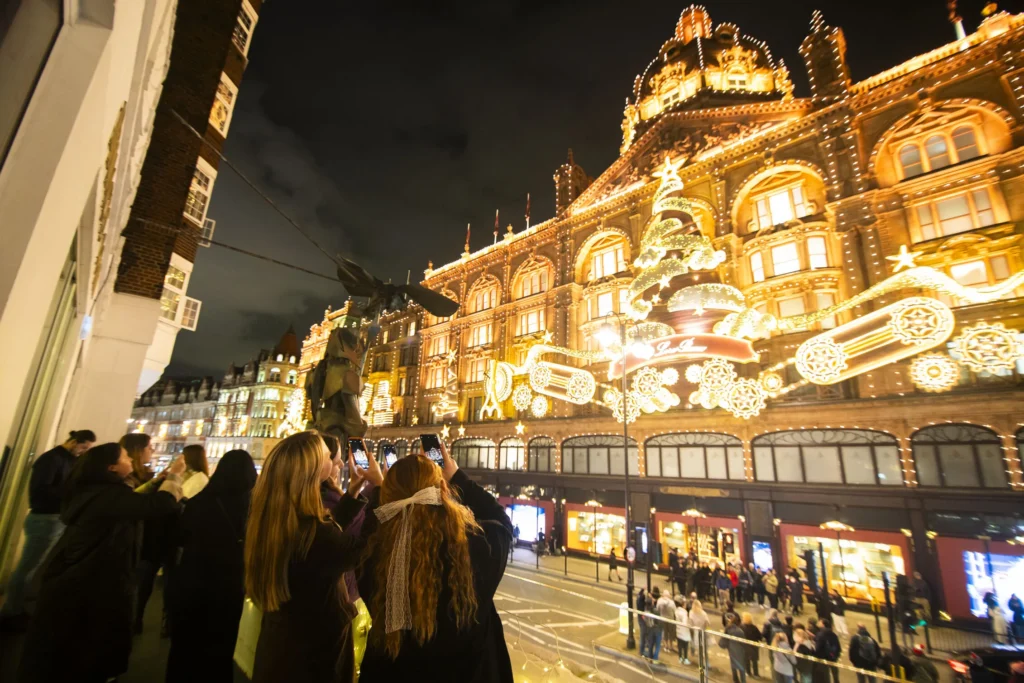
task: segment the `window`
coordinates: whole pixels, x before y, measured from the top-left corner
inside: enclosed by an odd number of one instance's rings
[[[469,347],[475,347],[491,343],[492,339],[492,328],[490,324],[484,324],[475,326],[471,329]]]
[[[205,220],[216,172],[201,156],[197,161],[193,177],[186,201],[184,215],[194,221],[199,226],[203,226]]]
[[[934,135],[926,140],[925,145],[925,150],[928,160],[930,170],[937,170],[950,164],[950,157],[947,144],[945,138],[940,135]]]
[[[648,440],[645,449],[648,476],[708,479],[723,479],[744,480],[746,476],[742,444],[738,438],[729,435],[713,433],[681,433],[661,435]]]
[[[1005,254],[998,254],[990,257],[961,262],[949,266],[948,271],[949,275],[960,284],[969,287],[982,287],[995,285],[1007,279],[1010,275],[1008,259]],[[943,294],[939,294],[938,298],[948,305],[953,306],[965,305],[970,302],[963,302],[959,299]],[[1015,296],[1014,292],[1008,292],[1005,298],[1011,298]]]
[[[613,305],[613,292],[605,292],[598,295],[597,300],[597,318],[600,318],[614,314]]]
[[[399,377],[398,391],[398,395],[403,396],[407,394],[408,385],[407,376],[403,375]]]
[[[161,295],[160,304],[161,310],[160,314],[163,319],[179,324],[182,328],[195,331],[202,302],[184,295],[187,287],[188,275],[183,269],[170,265],[165,276],[164,285]]]
[[[521,314],[517,320],[516,336],[531,334],[544,330],[544,309],[525,312]]]
[[[219,82],[209,120],[222,136],[226,136],[230,123],[238,91],[238,87],[230,80],[226,74],[222,73]]]
[[[497,294],[497,290],[496,286],[488,286],[476,292],[471,301],[472,304],[471,313],[490,309],[494,307],[496,303]]]
[[[778,302],[779,310],[779,317],[784,318],[804,314],[806,311],[803,295],[786,299],[783,299]]]
[[[818,292],[816,295],[817,310],[827,309],[835,304],[835,295],[830,292]],[[835,315],[827,317],[821,321],[821,325],[822,329],[833,329],[837,324]]]
[[[727,88],[732,89],[743,88],[747,86],[747,74],[743,72],[729,72],[727,79]]]
[[[622,476],[625,470],[625,458],[622,436],[591,435],[567,439],[562,446],[562,471],[580,474],[606,474]],[[636,442],[630,437],[629,444],[629,470],[631,474],[638,474],[638,450]]]
[[[810,208],[804,197],[804,190],[802,184],[797,184],[784,189],[765,194],[754,200],[754,209],[757,216],[757,228],[766,228],[808,215]]]
[[[758,251],[750,255],[750,263],[753,280],[755,283],[764,281],[765,277],[762,255]]]
[[[921,233],[920,240],[927,240],[961,233],[994,224],[996,220],[990,196],[987,189],[981,188],[917,206],[915,210]]]
[[[481,414],[484,400],[484,396],[475,396],[468,399],[466,409],[466,422],[472,423],[479,422],[483,419]]]
[[[407,336],[411,337],[415,336],[417,329],[417,322],[414,320],[409,323],[408,332]]]
[[[471,383],[476,382],[482,382],[486,377],[488,365],[488,359],[485,358],[470,360],[467,381]]]
[[[952,278],[962,285],[972,287],[989,285],[988,276],[984,260],[971,261],[955,264],[950,267],[950,274]]]
[[[518,439],[507,439],[501,442],[499,449],[499,468],[505,470],[515,470],[520,471],[525,469],[525,447],[522,441]]]
[[[752,442],[756,481],[766,481],[895,486],[903,486],[902,466],[897,440],[887,433],[864,430],[798,430],[772,433],[756,437]]]
[[[495,446],[491,441],[484,439],[461,439],[452,444],[452,456],[460,467],[479,469],[494,469]]]
[[[807,245],[809,257],[809,264],[811,269],[827,268],[828,265],[825,238],[821,237],[809,237],[807,240]]]
[[[923,168],[920,151],[916,144],[908,144],[901,148],[899,155],[901,165],[903,169],[904,178],[909,178],[923,173]]]
[[[952,136],[953,144],[957,158],[961,162],[974,158],[980,155],[974,131],[968,126],[961,126],[953,131]]]
[[[623,245],[620,243],[593,252],[591,257],[592,273],[590,279],[600,279],[607,276],[613,275],[626,269]]]
[[[205,247],[209,247],[215,231],[216,221],[208,218],[204,221],[199,240],[199,246]]]
[[[243,0],[242,4],[232,36],[232,41],[244,57],[247,53],[251,42],[252,31],[257,20],[257,15],[247,0]]]
[[[554,441],[547,437],[538,437],[533,439],[529,442],[528,453],[528,470],[533,471],[550,472],[555,470],[555,453],[556,445]]]
[[[800,263],[798,251],[796,243],[793,242],[781,245],[772,248],[772,257],[775,276],[781,275],[800,271]]]
[[[390,335],[390,328],[385,328],[382,333],[382,338],[381,343],[386,345],[389,341]]]
[[[995,433],[985,428],[964,424],[947,424],[923,428],[912,436],[911,441],[918,481],[921,486],[948,486],[964,488],[1006,488],[1008,484],[1001,442]]]
[[[429,368],[428,372],[426,386],[427,389],[435,389],[443,387],[445,384],[445,368],[441,366]]]
[[[444,354],[448,352],[448,339],[447,334],[432,338],[430,345],[431,350],[430,352],[430,356],[435,356]]]
[[[522,275],[520,280],[518,296],[521,298],[530,296],[547,291],[547,283],[548,275],[546,266],[528,272]]]

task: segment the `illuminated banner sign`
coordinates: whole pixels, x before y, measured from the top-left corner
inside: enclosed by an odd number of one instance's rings
[[[707,334],[681,334],[664,337],[647,342],[642,353],[638,355],[635,349],[626,359],[627,374],[646,366],[668,364],[710,358],[723,358],[734,362],[745,363],[759,360],[759,354],[753,350],[750,341],[721,335]],[[608,380],[621,378],[622,358],[609,363]]]

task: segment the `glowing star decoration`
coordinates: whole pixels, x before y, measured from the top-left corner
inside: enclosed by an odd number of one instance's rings
[[[520,420],[515,427],[516,433],[518,435],[523,435],[525,431],[526,427],[525,426]]]
[[[448,424],[444,424],[441,430],[441,435],[443,439],[447,441],[450,437],[450,427]]]
[[[542,337],[542,343],[547,344],[551,344],[553,337],[553,333],[549,331],[545,331]]]
[[[832,339],[825,337],[816,337],[802,344],[798,349],[796,356],[796,366],[798,371],[803,377],[816,384],[830,384],[839,380],[843,371],[847,369],[847,355],[841,346]]]
[[[915,260],[922,252],[910,252],[906,245],[901,245],[898,254],[894,256],[888,256],[886,259],[894,262],[894,273],[906,269],[915,268]]]
[[[939,392],[946,391],[954,387],[959,379],[959,368],[956,362],[946,354],[938,353],[927,353],[914,358],[910,365],[910,377],[917,388],[930,392]]]
[[[722,406],[736,417],[743,419],[749,419],[759,414],[766,406],[766,394],[757,380],[746,378],[741,378],[732,383],[725,391],[722,402]]]
[[[457,430],[457,432],[460,437],[464,437],[466,433],[466,428],[462,425],[460,425]]]
[[[542,418],[547,415],[549,408],[549,403],[547,398],[543,396],[535,396],[530,405],[530,411],[534,418]]]
[[[772,371],[763,372],[759,377],[759,378],[762,389],[769,394],[774,394],[782,389],[785,384],[784,380],[779,373]]]
[[[533,398],[533,394],[528,384],[520,384],[512,393],[512,398],[513,406],[519,411],[527,410],[530,406]]]
[[[936,300],[918,297],[899,302],[891,315],[888,325],[893,335],[905,344],[932,344],[941,342],[948,337],[952,330],[953,320],[946,305]]]
[[[959,362],[976,372],[992,372],[1003,369],[1012,369],[1018,360],[1024,357],[1024,345],[1019,339],[1019,333],[1005,328],[1001,323],[990,324],[982,323],[963,329],[960,335],[953,339],[952,349],[959,357]]]

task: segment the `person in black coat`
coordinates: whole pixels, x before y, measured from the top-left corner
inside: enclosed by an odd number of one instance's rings
[[[832,662],[838,662],[842,651],[841,645],[837,635],[832,630],[829,618],[823,618],[818,622],[819,630],[814,636],[815,657]],[[815,662],[814,667],[814,683],[828,683],[830,674],[835,683],[839,683],[839,672],[838,668]]]
[[[395,681],[513,683],[513,674],[501,622],[492,599],[503,576],[512,536],[512,525],[496,499],[460,471],[443,447],[444,469],[420,455],[399,460],[389,471],[380,492],[381,506],[368,515],[363,530],[369,540],[365,560],[360,569],[360,590],[373,620],[360,673],[360,683],[391,683]],[[393,568],[398,576],[407,569],[406,579],[400,583],[388,579]]]
[[[151,495],[139,495],[123,483],[133,464],[119,444],[110,443],[92,448],[79,458],[72,471],[61,517],[67,527],[42,571],[40,599],[25,643],[17,679],[18,683],[101,682],[126,672],[131,648],[135,573],[141,522],[176,511],[181,494],[181,474],[186,466],[181,458],[174,462],[159,490]]]
[[[181,519],[179,544],[182,550],[180,563],[174,573],[166,600],[171,620],[171,643],[166,676],[168,683],[193,681],[200,677],[209,683],[233,680],[233,657],[244,600],[244,542],[251,492],[258,476],[252,458],[245,450],[231,450],[222,457],[207,486],[186,504]]]
[[[264,612],[253,665],[253,683],[351,683],[354,678],[354,651],[350,625],[357,612],[348,595],[342,575],[357,566],[364,544],[360,538],[342,530],[364,506],[365,501],[357,497],[366,480],[379,485],[382,475],[375,459],[370,458],[368,471],[360,470],[349,455],[350,478],[349,489],[336,508],[329,513],[323,509],[319,484],[331,474],[333,468],[325,442],[317,432],[305,431],[285,438],[271,450],[253,492],[245,544],[245,582],[247,595]]]

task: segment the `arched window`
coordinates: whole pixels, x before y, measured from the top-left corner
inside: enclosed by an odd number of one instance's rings
[[[865,430],[795,430],[766,434],[755,438],[752,442],[755,476],[758,481],[765,481],[900,486],[904,484],[897,439],[888,433]]]
[[[550,472],[555,471],[555,457],[556,445],[553,439],[546,437],[536,437],[529,442],[529,450],[528,467],[530,471]]]
[[[499,449],[499,468],[505,470],[521,471],[525,469],[525,445],[520,439],[516,438],[502,440]]]
[[[1005,462],[1000,437],[989,429],[967,424],[947,424],[927,427],[916,432],[911,438],[918,483],[922,486],[935,486],[981,488],[1004,488],[1008,486]]]
[[[907,144],[900,149],[899,156],[904,178],[910,178],[919,175],[923,172],[923,166],[920,151],[916,144]]]
[[[673,477],[702,479],[745,480],[744,454],[741,441],[734,436],[715,433],[678,433],[657,436],[647,440],[645,448],[648,477]]]
[[[562,446],[562,473],[623,475],[625,471],[624,467],[625,457],[622,437],[606,435],[590,435],[567,439]],[[631,474],[638,474],[638,448],[635,439],[629,438],[629,465]]]
[[[460,467],[475,469],[494,469],[495,444],[487,439],[462,439],[455,442],[452,447],[452,456]]]
[[[396,455],[399,459],[408,456],[409,445],[408,441],[404,439],[399,439],[395,441],[394,446]]]
[[[280,368],[272,368],[270,371],[269,379],[268,381],[272,383],[280,383]]]
[[[970,126],[962,126],[955,129],[952,133],[953,144],[958,161],[961,162],[978,157],[980,153],[977,143],[974,131]]]
[[[626,269],[625,252],[625,239],[617,233],[613,233],[595,242],[589,252],[588,274],[587,280],[596,280],[616,274]]]
[[[546,261],[530,258],[519,268],[514,285],[514,298],[519,299],[545,292],[549,289],[550,267]]]
[[[925,145],[925,149],[930,170],[936,170],[944,167],[950,165],[950,157],[947,143],[944,137],[940,135],[933,135],[926,140]]]
[[[297,380],[297,373],[294,369],[288,373],[287,380],[287,384],[291,385],[295,385]]]

